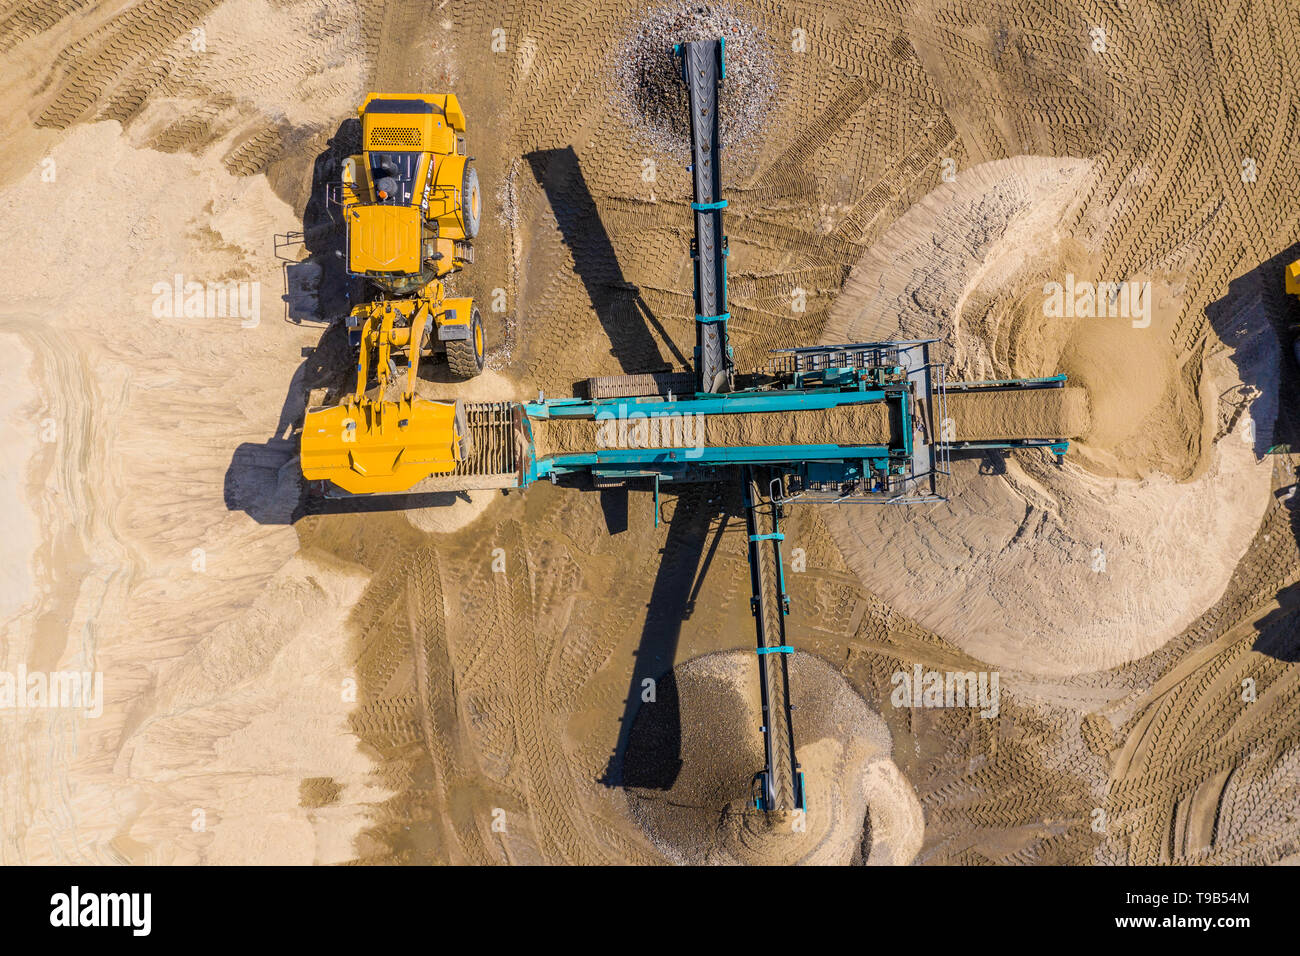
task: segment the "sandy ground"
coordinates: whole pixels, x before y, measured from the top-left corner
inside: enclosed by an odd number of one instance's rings
[[[335,777],[359,793],[369,793],[368,763],[345,736],[341,613],[359,595],[364,579],[315,569],[294,557],[298,544],[290,527],[257,524],[227,507],[223,494],[233,449],[242,439],[273,437],[298,351],[315,337],[279,320],[277,268],[264,258],[267,231],[293,228],[293,214],[258,178],[236,178],[183,156],[133,149],[113,122],[77,127],[49,154],[59,172],[56,183],[42,183],[38,171],[5,189],[4,207],[28,228],[8,235],[4,255],[29,266],[11,277],[3,325],[24,397],[9,428],[21,431],[29,468],[10,472],[17,547],[7,551],[7,580],[28,584],[8,592],[6,667],[104,671],[104,711],[88,743],[79,743],[67,712],[32,713],[0,722],[7,753],[26,756],[7,765],[6,826],[26,860],[129,860],[231,862],[246,858],[347,859],[349,840],[314,841],[310,813],[294,810],[302,776]],[[190,277],[244,276],[271,291],[255,328],[238,317],[155,317],[153,282],[171,285],[173,270]],[[187,820],[196,809],[224,825],[195,833]],[[297,739],[293,760],[278,759],[266,744]],[[59,746],[34,747],[52,735]],[[282,807],[268,817],[258,807]]]
[[[800,725],[802,740],[796,754],[802,771],[812,783],[807,801],[819,811],[806,817],[768,818],[752,812],[745,770],[763,764],[762,739],[752,731],[763,722],[756,692],[758,677],[755,655],[743,651],[697,657],[676,668],[671,679],[681,727],[680,767],[666,790],[637,787],[628,790],[631,813],[658,849],[674,862],[696,865],[776,864],[843,865],[862,854],[864,828],[870,831],[865,862],[872,865],[908,864],[920,849],[924,823],[918,799],[891,759],[892,742],[885,724],[832,667],[809,655],[795,654],[790,663],[790,678],[799,689],[800,710],[811,717]],[[645,772],[665,771],[655,761],[675,749],[662,747],[663,724],[658,707],[645,707],[638,717],[629,748],[629,760],[646,760]]]
[[[1039,456],[989,456],[979,468],[1003,473],[980,482],[975,461],[956,461],[951,502],[926,512],[831,512],[826,520],[867,587],[958,645],[999,666],[1061,675],[1105,668],[1145,655],[1183,630],[1220,595],[1268,505],[1274,470],[1254,437],[1273,433],[1280,349],[1266,323],[1216,344],[1189,382],[1179,373],[1194,356],[1176,353],[1172,315],[1156,316],[1148,329],[1121,318],[1064,318],[1042,315],[1043,261],[1023,259],[1025,245],[1046,251],[1066,244],[1060,177],[1072,169],[1044,159],[1023,157],[978,167],[931,194],[889,229],[856,269],[836,307],[826,341],[943,335],[954,379],[1003,378],[1082,368],[1074,353],[1093,355],[1064,394],[1088,398],[1092,414],[1070,461],[1056,469]],[[1208,404],[1202,420],[1187,421],[1187,407],[1200,411],[1200,396],[1238,396],[1245,381],[1262,391],[1228,429],[1217,434],[1218,403]],[[932,256],[928,222],[946,222],[945,256],[924,274],[903,266]],[[961,404],[991,396],[953,396],[948,405],[960,439],[969,428]],[[1170,435],[1184,436],[1181,459],[1163,458]],[[1003,357],[985,343],[1014,342]],[[881,315],[897,316],[895,327],[883,329]],[[1012,397],[1036,406],[1031,392]],[[1203,427],[1216,442],[1202,445]]]
[[[0,422],[10,543],[0,567],[4,670],[88,669],[104,674],[103,715],[39,709],[0,714],[3,862],[673,862],[680,853],[650,837],[628,794],[669,792],[675,782],[627,764],[644,682],[753,645],[743,518],[735,488],[702,485],[663,495],[657,528],[651,496],[544,487],[413,509],[303,515],[292,436],[308,390],[346,378],[349,361],[335,331],[289,321],[274,238],[320,220],[317,181],[348,136],[340,127],[368,88],[453,91],[461,97],[489,207],[474,266],[456,284],[486,305],[493,376],[459,387],[431,370],[420,391],[486,399],[566,395],[587,376],[683,368],[692,348],[687,172],[640,139],[608,95],[627,5],[601,0],[563,9],[533,4],[215,0],[10,5],[0,25],[4,89],[0,206],[4,211],[3,379],[16,385]],[[1296,481],[1296,457],[1273,452],[1295,422],[1295,366],[1280,363],[1275,331],[1294,317],[1280,280],[1300,219],[1292,199],[1300,157],[1285,101],[1300,36],[1284,2],[1259,2],[1230,15],[1208,0],[1087,6],[1007,0],[795,4],[738,0],[736,10],[766,33],[778,80],[767,137],[725,162],[731,303],[737,364],[756,368],[772,348],[903,334],[936,337],[952,379],[1064,373],[1087,395],[1087,426],[1061,468],[1031,454],[954,462],[952,501],[923,512],[793,509],[787,523],[791,642],[850,690],[810,697],[795,730],[823,791],[881,808],[847,844],[850,801],[815,818],[834,861],[946,863],[1273,862],[1296,858],[1300,792],[1296,516],[1275,490]],[[1151,282],[1152,322],[1044,316],[1043,285],[1067,272],[1082,280]],[[892,680],[913,668],[1003,672],[999,713],[893,706]],[[259,283],[260,319],[158,310],[159,291],[181,281]],[[741,793],[753,771],[757,727],[730,759],[726,787]],[[679,714],[665,746],[684,756],[692,739]],[[754,690],[720,694],[742,724]],[[296,247],[287,255],[327,264],[324,249]],[[1095,52],[1089,25],[1104,19],[1107,47]],[[832,733],[837,706],[857,716]]]

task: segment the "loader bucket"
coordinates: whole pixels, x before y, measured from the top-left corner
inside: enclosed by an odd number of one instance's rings
[[[365,401],[309,411],[305,418],[301,444],[302,473],[307,480],[327,480],[344,491],[356,494],[404,492],[431,475],[450,473],[467,454],[468,434],[460,401],[437,402],[416,398],[396,401]]]

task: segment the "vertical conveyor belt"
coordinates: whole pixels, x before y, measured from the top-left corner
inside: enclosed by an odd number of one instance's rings
[[[788,668],[792,648],[786,642],[785,617],[788,611],[780,544],[782,540],[776,503],[762,497],[754,468],[746,468],[745,495],[752,591],[751,604],[755,619],[766,767],[756,778],[755,802],[758,808],[776,814],[806,809],[802,776],[795,752]]]
[[[678,46],[687,94],[691,134],[695,233],[691,251],[694,262],[697,341],[695,358],[698,390],[702,392],[726,392],[732,387],[733,371],[727,332],[728,311],[726,283],[727,240],[722,231],[722,210],[727,204],[721,197],[718,101],[719,82],[725,76],[723,39],[685,43]]]

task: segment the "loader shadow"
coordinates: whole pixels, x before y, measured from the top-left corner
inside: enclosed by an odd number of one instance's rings
[[[691,617],[701,588],[715,557],[733,511],[739,504],[739,495],[723,495],[723,505],[716,504],[720,489],[714,484],[691,486],[680,493],[671,519],[643,625],[614,750],[600,783],[612,788],[671,789],[682,767],[680,710],[674,668],[683,622]],[[719,520],[710,540],[710,528],[715,518]]]
[[[317,345],[295,371],[289,383],[273,436],[263,443],[244,442],[235,449],[224,477],[223,497],[226,509],[244,511],[260,524],[291,524],[304,514],[305,494],[296,466],[297,446],[294,430],[301,420],[310,389],[340,383],[339,370],[350,365],[343,324],[332,321],[350,310],[351,283],[342,254],[344,238],[341,222],[332,214],[326,196],[327,184],[339,179],[342,160],[358,151],[362,142],[359,119],[344,120],[313,162],[311,191],[304,209],[302,232],[275,236],[275,250],[284,261],[286,319],[296,323],[319,323],[325,326]],[[301,262],[295,261],[298,243],[309,253]]]
[[[298,429],[301,423],[310,391],[316,388],[338,387],[347,379],[349,362],[345,328],[341,322],[326,327],[318,342],[291,376],[273,435],[263,443],[243,442],[236,448],[225,473],[223,494],[226,510],[243,511],[260,524],[291,524],[308,512],[308,501],[298,465]]]
[[[259,524],[291,524],[301,509],[302,485],[297,468],[298,444],[293,435],[294,428],[301,418],[305,403],[306,388],[304,384],[309,373],[307,361],[298,367],[291,379],[274,434],[263,443],[245,442],[237,446],[224,476],[223,498],[227,510],[245,512]]]
[[[1229,428],[1248,415],[1254,424],[1249,437],[1258,460],[1284,446],[1300,446],[1300,392],[1296,392],[1300,377],[1291,344],[1296,313],[1294,298],[1285,293],[1284,266],[1300,257],[1300,244],[1295,244],[1230,283],[1226,295],[1206,307],[1205,314],[1217,337],[1232,350],[1231,357],[1243,386],[1233,394],[1220,397],[1227,410]]]
[[[1257,633],[1252,649],[1259,653],[1287,663],[1300,662],[1300,582],[1281,590],[1276,597],[1280,606],[1256,623]]]
[[[341,162],[361,149],[360,119],[352,118],[342,122],[323,150],[313,162],[311,191],[304,210],[302,232],[276,236],[276,252],[284,261],[286,318],[293,323],[327,323],[350,310],[353,284],[347,273],[344,247],[346,235],[341,216],[331,205],[327,196],[328,184],[341,180]],[[299,246],[307,252],[307,257],[298,262]]]
[[[1281,589],[1276,597],[1279,606],[1256,623],[1257,636],[1252,647],[1257,652],[1287,663],[1300,663],[1300,581]],[[1278,493],[1289,513],[1289,524],[1299,554],[1300,550],[1300,467],[1294,476],[1296,483]]]
[[[1231,283],[1225,296],[1206,308],[1206,314],[1220,340],[1236,350],[1231,356],[1245,387],[1242,397],[1229,396],[1230,426],[1242,415],[1250,415],[1256,423],[1253,446],[1257,458],[1300,451],[1300,367],[1295,350],[1300,328],[1300,301],[1285,292],[1285,266],[1300,257],[1300,242],[1282,251]],[[1291,584],[1277,593],[1279,607],[1257,622],[1254,650],[1285,662],[1300,662],[1300,584]],[[1294,547],[1300,555],[1300,493],[1278,492],[1288,513]]]
[[[663,326],[645,302],[638,288],[625,278],[610,237],[601,219],[597,205],[588,187],[575,151],[570,147],[535,151],[525,155],[535,179],[546,195],[562,237],[573,258],[575,272],[582,281],[593,308],[611,344],[611,352],[618,360],[624,374],[631,374],[670,370],[671,366],[662,353],[651,328],[670,350],[679,368],[688,368],[692,365],[673,343]]]

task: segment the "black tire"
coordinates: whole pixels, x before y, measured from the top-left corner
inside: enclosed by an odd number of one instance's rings
[[[462,206],[462,217],[466,239],[473,239],[478,235],[481,218],[481,195],[477,173],[472,163],[467,161],[464,167],[461,198]]]
[[[446,344],[446,356],[451,373],[463,380],[474,377],[482,372],[485,362],[485,339],[479,310],[476,306],[472,308],[469,338],[449,340]]]

